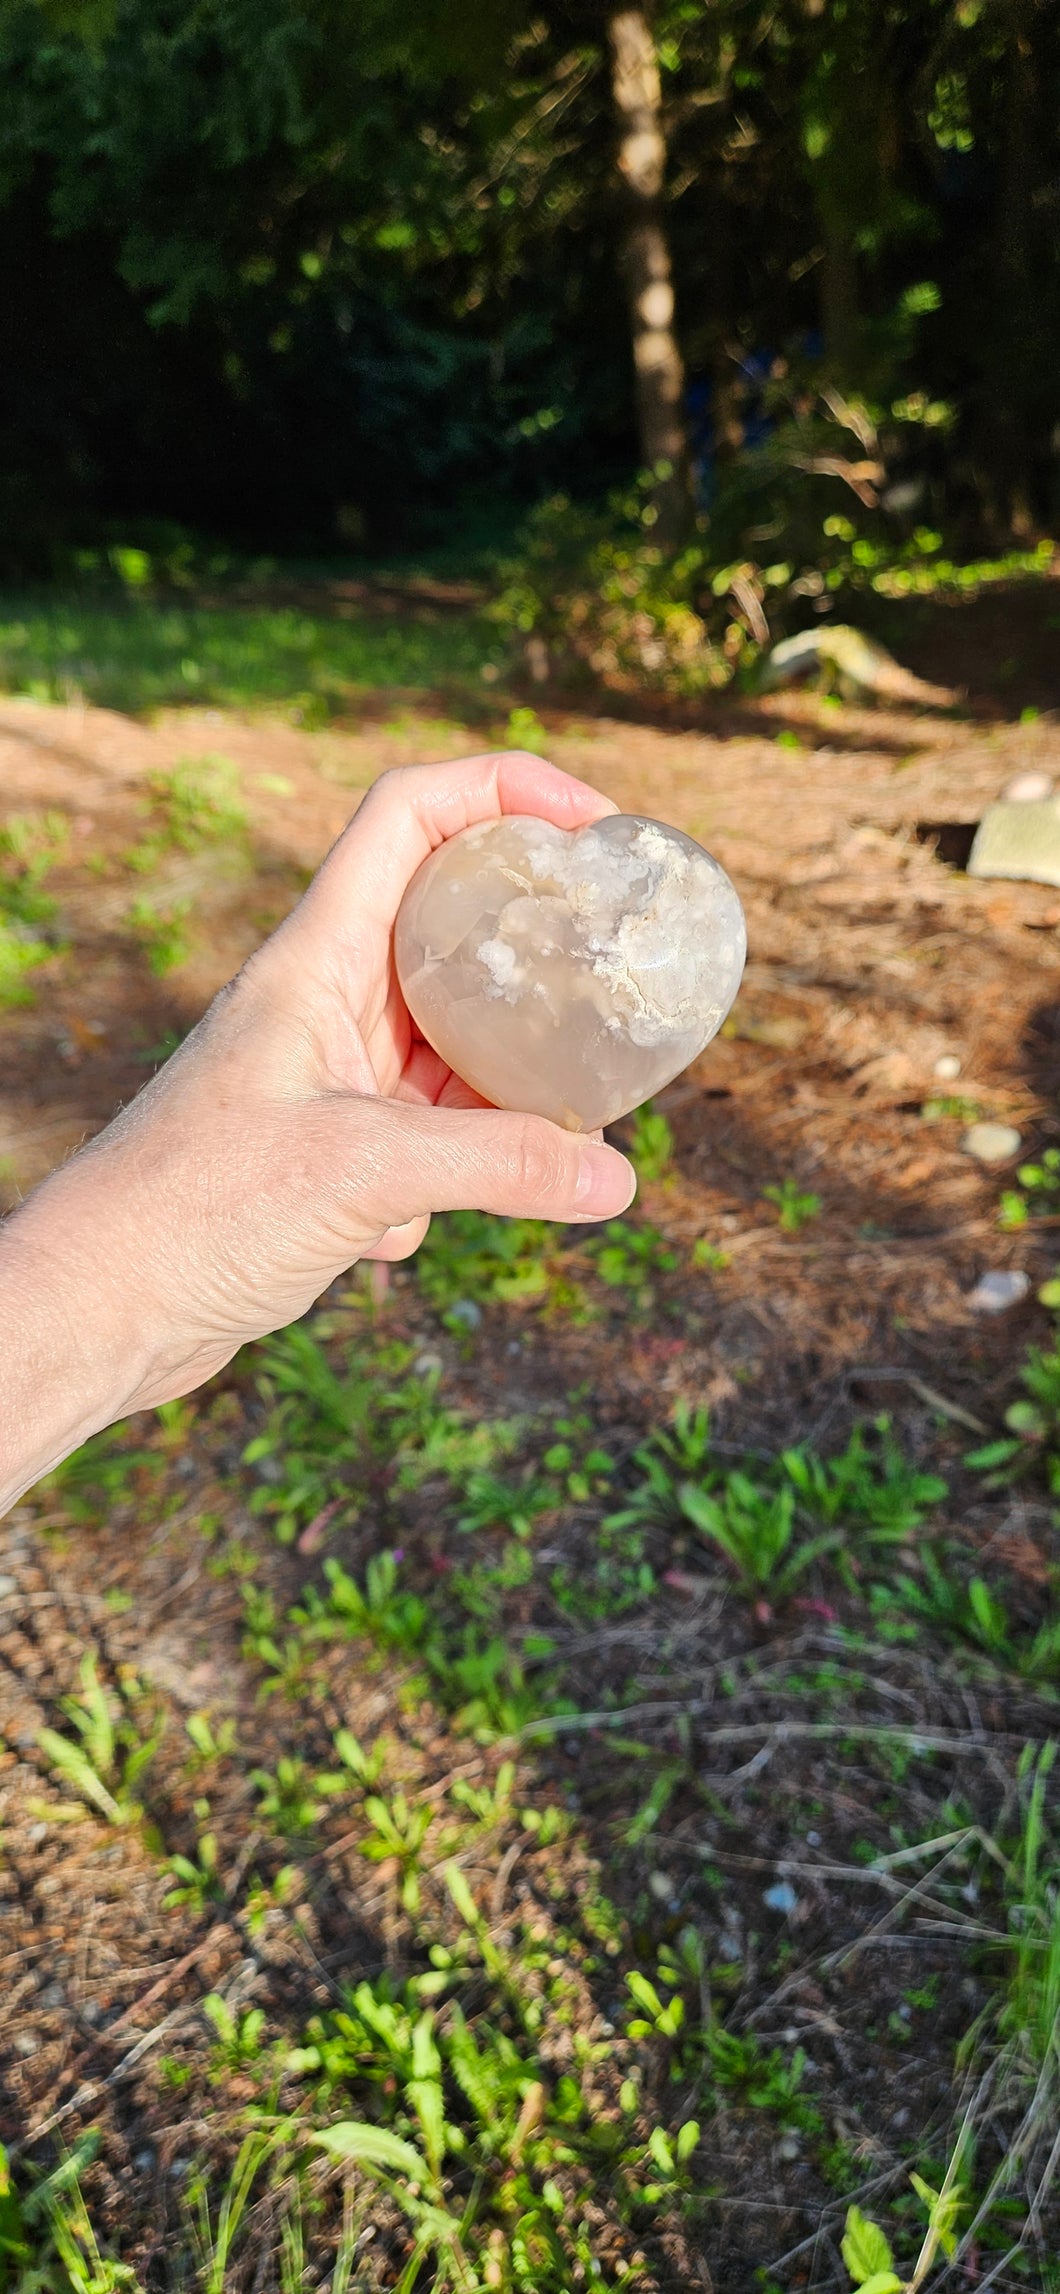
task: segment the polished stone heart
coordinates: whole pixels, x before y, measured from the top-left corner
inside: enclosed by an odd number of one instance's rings
[[[403,899],[396,926],[395,951],[399,981],[413,1020],[448,1065],[485,1098],[503,1108],[539,1113],[577,1132],[611,1123],[659,1090],[696,1057],[717,1032],[737,993],[746,953],[745,923],[736,891],[719,864],[686,834],[638,816],[615,815],[572,833],[530,816],[471,827],[442,844],[418,870]]]

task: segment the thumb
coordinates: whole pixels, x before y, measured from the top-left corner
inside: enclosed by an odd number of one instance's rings
[[[356,1133],[345,1143],[345,1190],[360,1217],[386,1227],[398,1227],[441,1211],[464,1209],[561,1221],[606,1219],[626,1210],[636,1191],[635,1174],[626,1158],[608,1146],[569,1133],[541,1117],[482,1108],[464,1110],[417,1106],[394,1101],[360,1098],[349,1103],[356,1111]]]

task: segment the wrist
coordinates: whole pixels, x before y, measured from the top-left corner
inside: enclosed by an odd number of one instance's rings
[[[151,1380],[153,1359],[149,1303],[135,1282],[135,1255],[107,1188],[88,1176],[91,1154],[53,1177],[0,1227],[0,1387],[0,1512],[88,1438],[135,1407]]]

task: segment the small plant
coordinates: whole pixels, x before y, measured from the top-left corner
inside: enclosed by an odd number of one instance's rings
[[[127,916],[129,928],[143,947],[150,970],[158,977],[163,977],[187,962],[191,952],[191,943],[185,928],[185,921],[190,912],[190,901],[177,899],[160,908],[144,896],[131,903]]]
[[[510,711],[505,730],[505,738],[508,745],[543,757],[549,754],[551,744],[547,731],[532,707],[520,706]]]
[[[1019,1375],[1025,1398],[1014,1401],[1004,1413],[1009,1434],[968,1454],[966,1463],[1002,1482],[1037,1458],[1042,1463],[1049,1489],[1060,1497],[1060,1342],[1048,1349],[1031,1348]],[[1060,1296],[1046,1295],[1046,1304],[1060,1304]],[[1055,1286],[1046,1285],[1046,1294],[1051,1294]]]
[[[249,1777],[259,1792],[258,1812],[262,1820],[286,1836],[296,1837],[312,1832],[326,1812],[330,1798],[346,1789],[345,1779],[336,1775],[314,1773],[298,1756],[280,1756],[274,1773],[260,1768],[252,1770]]]
[[[0,830],[0,916],[7,922],[25,927],[48,923],[55,916],[56,902],[42,887],[53,866],[67,855],[70,835],[65,817],[59,813],[10,813]]]
[[[72,2152],[49,2173],[27,2189],[17,2190],[5,2150],[0,2145],[0,2287],[4,2294],[142,2294],[142,2283],[134,2269],[101,2253],[80,2186],[81,2176],[99,2150],[99,2133],[93,2128],[80,2137]]]
[[[865,1428],[856,1426],[844,1453],[825,1461],[804,1447],[783,1452],[780,1465],[806,1511],[828,1525],[845,1521],[866,1526],[879,1540],[900,1542],[919,1526],[928,1510],[945,1499],[948,1485],[938,1476],[920,1472],[906,1460],[892,1433],[890,1419],[883,1414],[873,1422],[874,1443],[870,1443]]]
[[[665,1115],[648,1101],[634,1112],[630,1124],[629,1155],[640,1181],[647,1183],[658,1182],[668,1176],[672,1168],[675,1142],[671,1127]]]
[[[238,1737],[236,1723],[230,1717],[214,1724],[206,1712],[198,1712],[190,1715],[185,1724],[185,1731],[192,1744],[197,1763],[207,1766],[229,1758],[237,1751]]]
[[[963,2186],[948,2174],[940,2191],[934,2189],[915,2172],[909,2179],[927,2215],[927,2227],[913,2272],[907,2279],[896,2273],[891,2245],[880,2227],[853,2204],[847,2212],[841,2253],[853,2286],[863,2294],[918,2294],[940,2252],[948,2261],[957,2252],[957,2226],[964,2204]]]
[[[218,2037],[214,2053],[213,2073],[215,2077],[252,2067],[260,2060],[266,2016],[261,2008],[234,2010],[219,1993],[210,1993],[202,2000],[202,2011]]]
[[[728,1475],[716,1496],[690,1480],[677,1490],[681,1513],[704,1536],[718,1546],[730,1562],[745,1592],[757,1596],[769,1591],[777,1598],[784,1598],[817,1556],[834,1549],[839,1541],[836,1533],[825,1533],[800,1545],[795,1543],[795,1495],[791,1489],[772,1490],[757,1484],[739,1469]]]
[[[218,1868],[218,1847],[216,1833],[206,1828],[199,1830],[195,1859],[176,1853],[169,1858],[166,1868],[177,1884],[163,1898],[166,1908],[185,1906],[199,1916],[204,1913],[210,1903],[223,1900],[224,1889]],[[194,1813],[200,1825],[205,1826],[210,1815],[209,1802],[201,1798],[194,1803]]]
[[[658,1230],[647,1224],[634,1225],[624,1220],[609,1221],[599,1236],[592,1237],[584,1246],[598,1276],[608,1287],[629,1292],[638,1310],[644,1312],[652,1305],[654,1297],[653,1278],[658,1274],[673,1271],[678,1265],[678,1255]]]
[[[788,1175],[782,1182],[766,1185],[762,1191],[764,1199],[776,1206],[779,1224],[783,1232],[794,1234],[819,1215],[822,1205],[822,1198],[815,1193],[801,1190],[794,1179]]]
[[[400,1871],[400,1897],[403,1908],[411,1917],[418,1911],[420,1902],[420,1863],[421,1851],[432,1820],[430,1806],[412,1805],[399,1789],[388,1802],[378,1795],[368,1795],[363,1808],[373,1830],[360,1845],[360,1852],[373,1861],[395,1860]]]
[[[135,1787],[157,1750],[160,1735],[142,1738],[131,1720],[126,1700],[115,1716],[112,1700],[98,1678],[94,1655],[86,1653],[80,1666],[81,1694],[62,1698],[60,1707],[75,1733],[72,1738],[48,1727],[39,1731],[38,1744],[54,1773],[78,1793],[84,1802],[115,1826],[137,1821],[143,1812]]]
[[[1012,1230],[1024,1226],[1032,1216],[1052,1218],[1060,1214],[1060,1148],[1050,1147],[1044,1151],[1039,1162],[1024,1164],[1017,1172],[1018,1187],[1003,1191],[999,1207],[999,1224],[1003,1229]]]
[[[12,1009],[31,1006],[34,1001],[34,993],[25,975],[36,970],[56,954],[52,945],[36,936],[27,926],[11,924],[0,918],[0,1009]]]

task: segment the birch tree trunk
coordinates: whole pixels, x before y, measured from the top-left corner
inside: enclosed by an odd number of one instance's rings
[[[609,15],[608,32],[612,55],[612,85],[619,130],[617,164],[623,187],[625,211],[622,257],[630,314],[640,448],[643,466],[655,474],[656,536],[667,546],[677,545],[687,534],[693,514],[684,401],[684,368],[674,331],[674,303],[669,246],[664,221],[662,194],[666,154],[661,118],[661,91],[657,56],[651,29],[644,8],[627,6]]]

